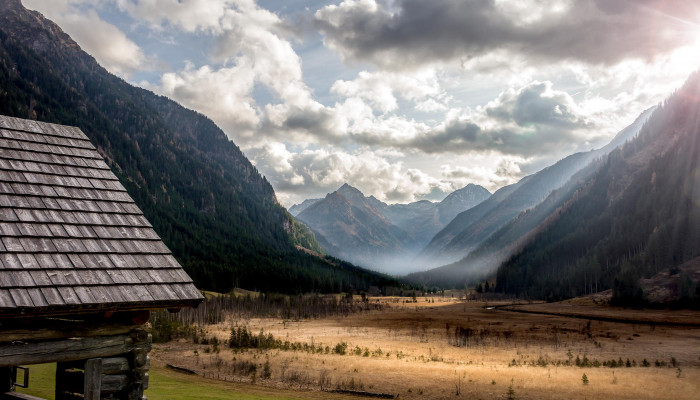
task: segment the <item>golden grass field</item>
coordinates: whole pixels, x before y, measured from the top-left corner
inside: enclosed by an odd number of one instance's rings
[[[309,391],[341,389],[391,394],[407,399],[507,399],[697,399],[700,392],[700,326],[653,325],[659,323],[700,324],[700,311],[659,311],[619,309],[587,302],[574,302],[520,306],[530,311],[577,314],[580,318],[558,315],[525,314],[492,308],[503,304],[435,297],[419,297],[417,303],[407,303],[405,298],[370,298],[388,305],[384,310],[353,314],[349,316],[296,321],[273,319],[226,320],[222,323],[204,327],[207,337],[217,337],[221,343],[228,339],[232,326],[245,326],[254,333],[271,333],[276,339],[322,347],[320,352],[272,350],[254,350],[234,351],[222,343],[216,353],[211,345],[196,344],[182,339],[154,346],[151,356],[156,365],[170,364],[190,369],[205,377],[272,387]],[[605,366],[580,367],[573,365],[577,357],[582,361],[585,357],[590,363],[628,359],[637,366],[612,368]],[[456,327],[472,329],[468,346],[456,347],[454,337]],[[258,365],[256,375],[234,372],[234,365],[244,360]],[[644,323],[625,323],[585,319],[587,315],[638,320]],[[332,349],[341,342],[347,343],[347,354],[335,354]],[[262,373],[265,363],[269,364],[270,378],[263,378]],[[584,373],[589,383],[582,383]],[[650,366],[642,366],[645,358]]]

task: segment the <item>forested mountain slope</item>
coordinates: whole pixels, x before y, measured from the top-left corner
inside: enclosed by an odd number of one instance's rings
[[[636,138],[610,154],[548,225],[538,232],[524,248],[500,267],[497,274],[497,290],[526,297],[557,299],[580,295],[612,288],[617,301],[638,301],[643,295],[638,282],[641,277],[650,277],[667,268],[674,268],[700,255],[700,74],[694,73],[682,88],[657,109]],[[698,298],[697,282],[692,283],[685,296]]]
[[[653,107],[641,114],[634,123],[617,134],[609,144],[600,149],[573,154],[538,172],[522,179],[515,184],[504,187],[495,192],[493,196],[483,203],[456,216],[456,218],[434,237],[421,253],[417,262],[433,267],[454,262],[463,258],[483,244],[489,237],[524,211],[534,207],[539,204],[553,191],[560,188],[575,174],[595,159],[604,156],[618,146],[636,135],[653,110]]]
[[[320,259],[297,249],[300,245],[316,251],[321,250],[311,232],[296,221],[277,203],[273,189],[241,152],[211,120],[168,99],[130,85],[103,68],[56,25],[39,14],[25,9],[18,0],[0,0],[0,114],[76,126],[85,132],[105,158],[166,244],[201,288],[224,291],[236,286],[254,289],[287,292],[341,290],[387,284],[387,279],[336,261]]]

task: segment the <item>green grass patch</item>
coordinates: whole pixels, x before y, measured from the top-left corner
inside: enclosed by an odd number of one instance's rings
[[[55,391],[54,387],[56,366],[55,362],[50,364],[29,365],[29,388],[17,388],[17,391],[23,393],[28,394],[50,400],[54,400]]]
[[[252,385],[230,383],[207,379],[197,376],[192,376],[179,373],[162,368],[155,367],[150,370],[150,386],[145,393],[149,400],[184,400],[188,399],[225,400],[235,399],[244,400],[289,400],[318,399],[323,398],[324,393],[295,393]],[[28,394],[50,400],[54,400],[55,364],[30,365],[30,387],[26,389],[18,388],[19,392]]]

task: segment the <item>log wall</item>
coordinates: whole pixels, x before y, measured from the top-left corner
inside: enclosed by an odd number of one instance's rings
[[[24,334],[17,328],[0,331],[0,338],[9,339],[21,337],[25,340],[6,340],[0,343],[0,394],[9,390],[6,377],[14,366],[56,362],[56,400],[83,399],[87,400],[112,399],[139,400],[144,399],[144,391],[148,386],[150,361],[148,354],[151,348],[151,336],[142,326],[126,325],[112,322],[101,324],[93,322],[82,332],[103,334],[95,336],[73,336],[80,330],[75,327],[65,330],[52,326]],[[71,332],[71,337],[59,338],[61,332]],[[56,325],[66,324],[65,320]]]

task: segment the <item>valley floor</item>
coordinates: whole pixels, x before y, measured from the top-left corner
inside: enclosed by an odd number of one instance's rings
[[[170,364],[196,371],[202,377],[301,391],[346,390],[398,395],[408,399],[476,398],[559,399],[611,398],[622,399],[696,399],[700,384],[700,311],[654,311],[617,309],[606,306],[574,303],[529,305],[521,307],[540,312],[552,311],[562,316],[514,312],[499,308],[503,304],[432,297],[419,298],[415,304],[404,298],[370,298],[370,302],[380,302],[389,306],[381,310],[353,314],[349,316],[297,321],[273,319],[228,320],[204,329],[210,344],[196,344],[184,339],[154,346],[151,356],[156,365]],[[255,335],[261,331],[289,344],[273,349],[230,349],[226,344],[233,326],[244,326]],[[586,320],[587,313],[604,315],[604,320]],[[608,320],[620,317],[637,322],[617,322]],[[676,321],[690,326],[664,325]],[[216,337],[220,345],[212,346],[211,337]]]

